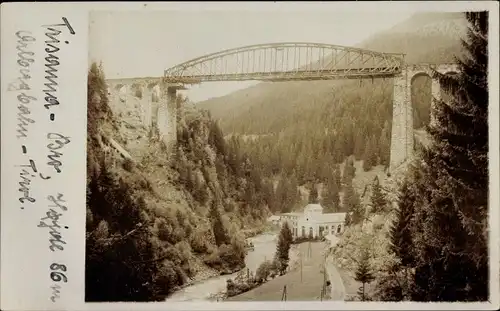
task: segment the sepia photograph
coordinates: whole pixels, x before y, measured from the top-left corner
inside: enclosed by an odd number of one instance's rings
[[[376,12],[358,10],[320,11],[195,10],[93,11],[89,12],[88,68],[85,302],[199,302],[300,301],[485,302],[490,300],[489,210],[488,41],[489,17],[487,11],[455,12],[429,11],[424,4],[395,12],[387,5]]]

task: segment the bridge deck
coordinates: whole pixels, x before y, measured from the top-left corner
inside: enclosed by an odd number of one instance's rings
[[[187,84],[214,81],[244,81],[248,80],[269,81],[277,82],[282,81],[311,80],[323,80],[346,79],[362,79],[388,77],[389,78],[401,73],[401,69],[392,67],[388,68],[384,67],[378,68],[346,69],[329,70],[303,71],[295,71],[281,72],[283,71],[269,72],[241,73],[209,75],[200,75],[166,76],[164,81],[172,83],[185,83]]]

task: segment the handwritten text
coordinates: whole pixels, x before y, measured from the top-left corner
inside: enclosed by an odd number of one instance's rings
[[[64,246],[66,243],[63,238],[62,234],[60,230],[61,226],[59,222],[60,217],[63,216],[62,212],[67,211],[67,207],[63,204],[67,201],[65,201],[62,194],[58,193],[58,196],[48,196],[48,200],[52,203],[49,207],[49,210],[45,213],[45,217],[41,218],[38,226],[36,227],[43,228],[49,228],[49,249],[53,252],[58,251],[56,250],[62,251],[64,250]]]
[[[48,38],[45,41],[45,52],[47,53],[45,59],[46,74],[45,78],[46,82],[44,84],[46,88],[42,91],[45,93],[45,108],[49,109],[52,106],[59,105],[59,100],[57,96],[58,78],[58,67],[60,64],[59,57],[57,54],[60,50],[59,45],[61,41],[57,37],[63,32],[58,27],[64,26],[74,35],[74,30],[67,19],[63,17],[63,24],[59,24],[45,25],[46,29],[45,36]],[[66,41],[64,42],[67,44],[70,42]]]
[[[67,271],[67,267],[63,264],[53,263],[50,266],[50,271],[51,269],[50,276],[51,280],[57,284],[52,285],[51,287],[52,291],[52,295],[50,298],[52,302],[54,302],[58,299],[60,298],[60,292],[61,286],[57,283],[62,281],[66,283],[68,279],[65,273]],[[64,272],[60,272],[57,270],[60,270]]]
[[[25,203],[27,201],[33,204],[36,200],[30,195],[31,188],[30,188],[32,179],[37,176],[33,173],[38,173],[41,178],[45,180],[50,178],[50,176],[47,177],[38,172],[35,161],[30,159],[28,164],[20,165],[18,166],[22,168],[20,173],[19,192],[23,193],[19,200],[21,203]]]
[[[66,144],[70,143],[70,138],[58,133],[50,133],[46,137],[51,141],[47,146],[49,153],[48,157],[50,161],[46,164],[53,167],[57,173],[61,172],[60,166],[62,166],[62,162],[58,159],[64,154],[62,152],[58,151],[66,145]]]

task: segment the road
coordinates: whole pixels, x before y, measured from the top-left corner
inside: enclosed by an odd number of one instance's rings
[[[298,249],[302,257],[302,270],[299,263],[295,269],[282,276],[270,280],[258,287],[237,296],[228,298],[227,301],[279,301],[282,299],[285,286],[286,286],[286,301],[320,301],[324,278],[323,271],[323,266],[325,262],[324,252],[326,244],[322,242],[305,243],[298,245]],[[332,299],[339,300],[343,300],[345,291],[340,277],[335,265],[327,260],[327,276],[332,282]],[[310,252],[311,256],[307,256]]]
[[[300,300],[320,300],[323,283],[323,274],[322,269],[324,262],[324,252],[326,244],[323,242],[307,243],[297,244],[298,250],[303,257],[302,262],[302,274],[300,270],[300,264],[295,264],[295,269],[280,277],[275,278],[252,290],[226,300],[231,301],[280,301],[284,286],[287,285],[287,300],[295,301]],[[208,279],[184,288],[172,294],[165,300],[170,302],[201,301],[209,301],[213,295],[226,290],[226,281],[237,276],[232,274]],[[276,247],[276,234],[262,234],[250,239],[254,244],[255,250],[250,252],[245,259],[247,267],[254,272],[263,260],[273,258]],[[331,300],[343,300],[345,295],[345,289],[332,257],[326,257],[326,270],[328,278],[332,284]],[[291,254],[291,261],[295,261],[301,255]],[[308,258],[309,248],[311,246],[311,256]],[[337,243],[337,239],[331,243]]]
[[[346,290],[341,277],[335,263],[333,256],[330,254],[326,260],[326,269],[329,276],[329,279],[332,285],[331,300],[338,300],[343,301],[345,298]],[[339,241],[339,237],[329,235],[328,237],[331,242],[330,247],[335,246]]]

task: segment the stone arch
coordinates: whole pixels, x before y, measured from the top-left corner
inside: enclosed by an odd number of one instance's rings
[[[409,73],[409,89],[408,94],[412,109],[413,129],[420,129],[425,126],[429,125],[431,117],[432,95],[433,91],[432,90],[433,86],[432,71],[424,69],[422,70],[416,71]]]
[[[418,65],[410,65],[403,69],[401,75],[396,75],[394,79],[393,100],[393,117],[391,139],[390,164],[390,171],[397,170],[397,168],[409,158],[414,151],[416,143],[415,139],[417,135],[423,144],[429,141],[422,135],[427,133],[420,131],[415,131],[413,124],[413,116],[416,112],[414,108],[415,104],[412,101],[412,86],[417,78],[421,76],[430,76],[431,90],[429,98],[427,100],[430,104],[428,116],[429,116],[429,124],[435,123],[434,105],[435,101],[432,98],[441,99],[441,88],[438,80],[433,78],[434,71],[446,74],[457,73],[460,71],[457,64],[443,64],[439,65],[425,64]]]
[[[121,102],[124,102],[126,99],[128,92],[128,87],[127,85],[123,85],[118,89],[119,91],[119,97]]]
[[[137,98],[139,98],[141,99],[144,93],[144,90],[142,84],[138,82],[136,82],[131,84],[131,91],[133,92],[132,95]]]
[[[155,88],[159,83],[158,81],[154,81],[150,82],[147,84],[147,88],[150,90]]]
[[[152,81],[154,82],[150,82],[147,84],[147,88],[151,95],[151,102],[159,102],[160,96],[160,88],[159,81]]]

